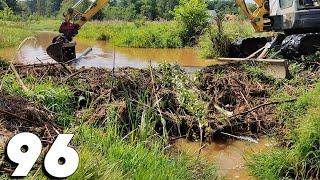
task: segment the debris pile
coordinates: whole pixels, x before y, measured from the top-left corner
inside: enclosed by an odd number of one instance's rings
[[[114,71],[93,68],[89,69],[72,69],[73,74],[66,73],[63,68],[56,66],[46,66],[42,67],[17,67],[18,72],[22,78],[32,75],[40,80],[50,79],[59,84],[67,84],[74,94],[76,103],[78,103],[78,114],[82,115],[82,109],[90,109],[91,113],[86,121],[94,123],[105,123],[108,116],[107,104],[111,103],[117,106],[117,110],[125,124],[129,127],[132,119],[130,116],[130,110],[131,106],[137,106],[153,108],[156,116],[164,118],[167,122],[166,126],[171,136],[185,136],[190,137],[195,133],[199,133],[199,128],[195,118],[184,109],[177,99],[177,93],[174,88],[164,87],[161,82],[164,80],[160,73],[155,70],[146,70],[127,68]],[[206,137],[223,136],[222,132],[237,135],[258,135],[258,133],[263,133],[268,132],[280,124],[275,119],[275,104],[280,102],[270,102],[270,93],[273,89],[272,85],[260,82],[252,77],[244,71],[241,65],[237,64],[226,65],[207,67],[202,70],[198,85],[190,88],[196,88],[200,92],[199,98],[208,105],[206,118],[208,121],[208,127],[204,127]],[[162,129],[162,124],[157,121],[155,129],[160,133]],[[128,133],[134,129],[128,128]],[[159,101],[161,105],[154,105]],[[143,94],[144,100],[140,101]]]
[[[215,66],[204,68],[202,71],[202,75],[200,88],[209,98],[210,125],[216,133],[222,132],[233,133],[240,135],[244,133],[247,135],[253,135],[253,134],[269,132],[273,128],[278,125],[275,119],[276,112],[275,111],[275,105],[278,102],[270,102],[270,96],[274,87],[270,84],[264,83],[253,78],[250,74],[246,73],[240,64],[230,64],[228,65]]]
[[[0,146],[4,147],[7,142],[12,136],[21,132],[28,132],[36,134],[41,140],[44,147],[46,147],[50,144],[52,144],[57,135],[61,132],[60,128],[55,123],[51,114],[45,109],[40,105],[29,101],[22,97],[10,95],[6,92],[0,90],[0,129],[1,127],[0,136]],[[0,172],[11,173],[12,169],[10,164],[2,163],[3,159],[0,162]],[[6,157],[1,155],[2,159]]]

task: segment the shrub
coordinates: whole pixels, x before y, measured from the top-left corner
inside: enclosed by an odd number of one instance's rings
[[[222,20],[218,17],[214,20],[216,20],[216,26],[212,26],[208,27],[207,32],[202,36],[201,37],[199,43],[200,51],[200,55],[205,58],[214,58],[223,56],[227,56],[231,42],[231,40],[224,31],[223,28]]]
[[[0,12],[0,20],[11,21],[17,21],[21,19],[19,16],[15,15],[12,9],[8,7],[6,7],[1,11]]]
[[[199,36],[199,35],[203,34],[205,28],[207,27],[208,23],[208,18],[209,16],[207,12],[207,4],[202,0],[181,0],[179,6],[177,6],[174,10],[175,19],[182,27],[183,31],[181,36],[183,41],[185,45],[194,45]]]

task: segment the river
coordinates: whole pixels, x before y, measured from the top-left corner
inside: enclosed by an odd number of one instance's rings
[[[192,48],[166,49],[140,48],[130,48],[116,47],[105,41],[76,39],[77,44],[76,48],[77,54],[82,53],[87,47],[92,47],[93,51],[86,57],[76,63],[76,67],[95,67],[112,68],[115,60],[115,68],[129,67],[142,68],[146,68],[149,64],[156,65],[160,63],[171,63],[178,64],[184,67],[200,67],[217,63],[213,60],[204,60],[199,57],[196,50]],[[53,60],[47,55],[45,50],[49,45],[56,34],[51,32],[39,32],[35,35],[35,39],[26,41],[17,52],[17,47],[0,49],[0,57],[12,60],[14,58],[16,63],[30,64],[47,63],[53,62]]]

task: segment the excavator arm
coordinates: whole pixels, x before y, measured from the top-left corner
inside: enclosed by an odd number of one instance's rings
[[[68,11],[64,13],[65,21],[65,22],[69,22],[74,18],[78,18],[78,20],[74,23],[78,25],[81,27],[88,21],[104,7],[108,2],[108,0],[96,0],[84,13],[78,12],[80,11],[76,9],[82,4],[83,0],[79,0],[72,8],[68,9]]]
[[[247,17],[250,21],[252,25],[257,32],[261,32],[269,30],[268,29],[268,23],[266,18],[269,14],[269,5],[267,0],[254,0],[257,6],[257,8],[252,12],[248,7],[245,1],[246,0],[235,0],[237,5],[239,6],[242,11]]]
[[[56,61],[60,62],[64,62],[69,61],[76,58],[75,48],[76,44],[72,39],[78,34],[78,30],[96,14],[108,3],[108,0],[95,0],[88,9],[84,12],[80,12],[79,8],[85,0],[79,0],[74,6],[70,8],[63,14],[64,18],[64,22],[61,25],[59,29],[60,35],[54,38],[51,45],[47,49],[47,53],[50,57]]]

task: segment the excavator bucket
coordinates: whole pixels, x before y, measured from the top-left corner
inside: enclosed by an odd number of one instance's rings
[[[48,55],[53,59],[58,62],[62,62],[63,60],[63,43],[61,42],[57,42],[52,44],[46,49]]]
[[[76,58],[76,54],[75,49],[76,44],[75,42],[65,43],[57,41],[57,42],[54,43],[50,45],[47,49],[47,54],[53,59],[58,62],[67,62]]]

